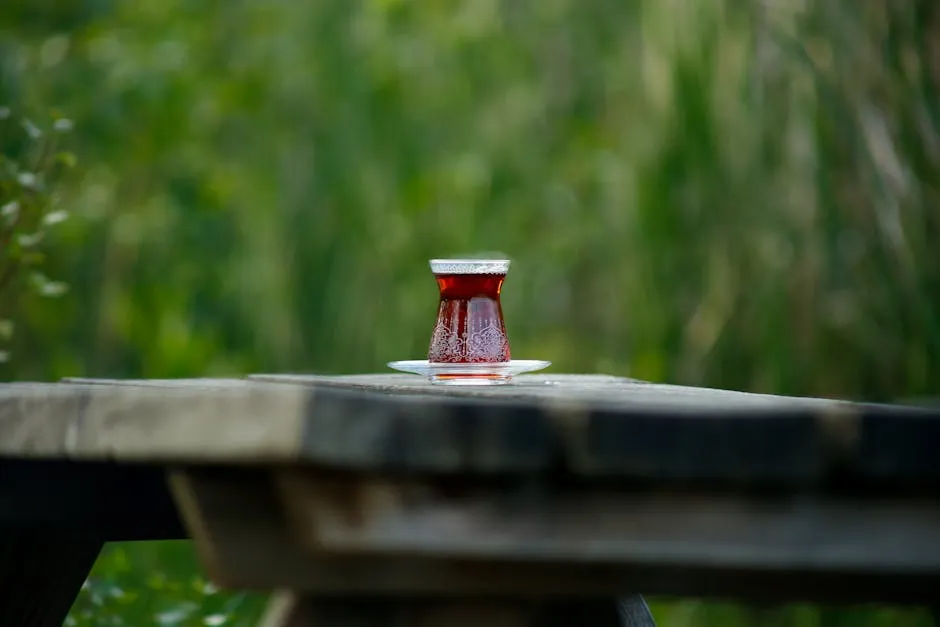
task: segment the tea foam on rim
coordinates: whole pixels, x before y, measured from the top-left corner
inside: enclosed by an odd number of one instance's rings
[[[507,274],[510,264],[510,260],[506,259],[468,259],[432,259],[429,263],[432,273],[437,275],[446,274]]]

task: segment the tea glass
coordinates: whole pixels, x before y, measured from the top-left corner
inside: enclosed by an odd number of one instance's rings
[[[440,296],[437,319],[433,331],[427,359],[432,364],[507,364],[511,359],[510,346],[501,309],[500,293],[510,265],[510,260],[446,259],[430,260],[430,267],[438,285]],[[467,370],[469,376],[486,376],[485,369],[474,375]]]

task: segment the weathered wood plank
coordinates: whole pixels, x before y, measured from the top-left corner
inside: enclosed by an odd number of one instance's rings
[[[614,381],[599,383],[520,388],[501,392],[480,392],[469,388],[452,395],[435,386],[377,384],[376,391],[366,391],[367,378],[345,377],[338,386],[330,379],[308,379],[317,397],[305,422],[304,453],[309,457],[337,467],[392,471],[489,472],[563,467],[579,475],[643,480],[830,487],[833,483],[854,488],[886,482],[903,483],[906,490],[934,493],[940,481],[940,466],[933,462],[940,449],[940,412],[912,408],[761,396]]]
[[[940,410],[790,398],[649,384],[613,377],[578,375],[522,376],[514,385],[489,388],[439,387],[407,374],[339,377],[260,376],[256,380],[105,382],[100,381],[66,384],[13,384],[0,387],[0,455],[133,461],[252,464],[302,462],[348,469],[391,472],[526,474],[563,470],[575,475],[640,481],[777,486],[799,488],[935,493],[940,485]]]
[[[825,474],[827,458],[813,414],[794,415],[768,412],[763,420],[752,414],[691,412],[687,407],[676,413],[645,413],[626,402],[619,408],[591,409],[591,404],[606,408],[610,401],[559,395],[526,400],[461,396],[383,394],[321,387],[315,388],[315,401],[305,425],[303,448],[307,456],[341,468],[362,468],[390,471],[469,472],[516,472],[562,466],[583,474],[627,476],[675,480],[719,480],[811,482]],[[616,438],[617,448],[597,434],[606,427],[605,437]],[[618,429],[610,429],[611,418]]]
[[[204,389],[211,386],[212,388],[225,387],[241,388],[245,387],[245,378],[224,378],[168,379],[111,379],[89,378],[64,378],[61,383],[66,384],[136,387],[165,388],[189,388]]]
[[[92,532],[72,530],[66,526],[42,525],[25,527],[0,526],[0,625],[22,627],[60,627],[86,578],[103,544],[102,538]]]
[[[284,471],[276,474],[282,503],[296,535],[310,551],[359,556],[385,555],[474,560],[510,559],[562,563],[602,564],[607,563],[713,567],[731,570],[762,569],[873,574],[921,574],[940,578],[940,502],[933,500],[878,499],[874,500],[671,492],[637,493],[599,489],[553,490],[547,485],[489,488],[431,483],[417,479],[401,480],[344,476],[324,478],[317,472]]]
[[[459,398],[511,400],[527,402],[552,401],[561,402],[562,406],[614,407],[674,411],[680,410],[699,411],[755,408],[770,409],[819,408],[850,403],[825,399],[777,396],[716,389],[651,383],[638,380],[607,375],[573,374],[537,374],[516,376],[510,386],[437,386],[420,377],[402,374],[318,375],[295,375],[257,374],[248,376],[248,381],[288,384],[312,387],[342,388],[355,391],[404,396],[415,395],[434,398]]]
[[[529,602],[494,602],[486,600],[466,600],[458,601],[357,597],[323,598],[298,596],[287,592],[272,601],[267,614],[261,623],[262,627],[385,627],[392,625],[396,627],[478,627],[484,625],[488,627],[537,627],[530,618]],[[591,627],[619,627],[616,623]]]
[[[261,627],[422,627],[575,627],[585,625],[592,627],[656,627],[641,598],[636,597],[619,604],[614,601],[582,601],[557,603],[527,599],[511,601],[482,598],[457,600],[408,598],[355,597],[321,598],[285,592],[273,597]]]
[[[9,384],[0,386],[0,457],[75,459],[170,463],[177,460],[196,460],[208,463],[224,461],[254,463],[299,459],[304,416],[312,393],[298,386],[223,382],[217,383],[210,380],[201,385],[159,385]]]
[[[219,584],[231,587],[298,590],[317,595],[440,595],[556,597],[625,597],[636,593],[778,601],[871,602],[923,603],[933,598],[940,585],[940,574],[923,557],[910,568],[891,560],[884,568],[847,567],[847,561],[831,568],[809,557],[802,564],[780,558],[769,566],[754,563],[732,547],[722,558],[717,552],[695,554],[694,546],[675,538],[664,559],[623,537],[619,552],[611,559],[598,546],[582,555],[551,550],[552,520],[547,520],[543,529],[524,519],[521,526],[546,539],[537,554],[532,540],[515,547],[516,535],[508,534],[494,541],[492,534],[483,536],[488,543],[505,542],[500,551],[494,549],[472,556],[468,554],[465,534],[477,531],[459,523],[449,526],[446,514],[440,517],[431,542],[438,542],[437,551],[416,551],[413,543],[404,551],[341,553],[334,547],[305,543],[295,531],[297,519],[289,526],[272,489],[271,477],[262,471],[190,470],[174,475],[174,491],[208,573]],[[721,522],[705,521],[693,540],[700,543],[709,541],[703,530],[715,529]],[[447,527],[455,553],[446,556],[439,531]],[[586,538],[594,537],[594,527],[585,526],[593,510],[584,514],[581,529]],[[642,538],[651,537],[652,531],[634,523]],[[770,545],[779,542],[772,532],[765,539]],[[683,564],[679,554],[685,550],[691,563]],[[623,549],[632,546],[633,555]]]
[[[307,386],[327,384],[332,387],[371,392],[411,395],[411,394],[478,398],[529,399],[534,395],[546,394],[561,388],[567,392],[574,388],[587,392],[609,390],[612,385],[653,385],[639,380],[600,374],[537,374],[516,376],[510,386],[437,386],[418,376],[405,374],[388,373],[383,374],[327,375],[284,374],[251,374],[246,377],[251,381],[277,383]]]

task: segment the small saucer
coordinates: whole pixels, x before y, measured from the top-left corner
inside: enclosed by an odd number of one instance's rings
[[[426,360],[389,361],[388,366],[395,370],[425,376],[434,384],[447,385],[499,385],[509,383],[514,375],[541,370],[549,366],[552,362],[541,360],[512,360],[508,362],[460,364],[450,363],[433,363]]]

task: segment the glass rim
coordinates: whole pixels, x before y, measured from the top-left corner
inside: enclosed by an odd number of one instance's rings
[[[507,274],[511,261],[507,259],[479,259],[455,258],[453,259],[430,259],[429,263],[432,273],[436,275],[441,274]]]

